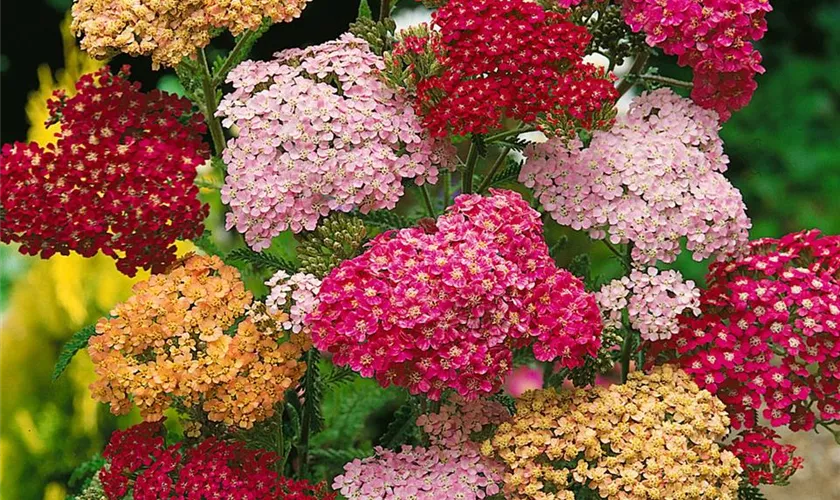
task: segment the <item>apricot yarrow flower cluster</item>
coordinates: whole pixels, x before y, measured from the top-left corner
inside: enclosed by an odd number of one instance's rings
[[[528,158],[521,171],[520,181],[533,188],[542,205],[559,224],[589,231],[591,237],[599,239],[609,238],[612,243],[633,243],[632,259],[640,264],[652,264],[657,261],[672,262],[680,252],[681,239],[697,261],[716,255],[721,258],[746,246],[750,224],[741,195],[723,176],[728,161],[718,134],[719,126],[713,113],[696,106],[665,88],[641,95],[634,100],[627,116],[621,117],[610,131],[595,131],[587,149],[577,140],[568,145],[558,140],[529,146],[524,153]]]
[[[512,498],[575,500],[575,491],[583,489],[604,498],[631,500],[666,498],[735,500],[742,466],[731,452],[721,449],[716,442],[727,434],[729,422],[722,403],[708,392],[699,389],[688,374],[669,366],[655,368],[650,374],[631,372],[627,384],[557,392],[553,389],[528,392],[517,401],[516,419],[500,425],[493,436],[482,444],[482,453],[505,463],[504,492]]]
[[[305,481],[297,481],[278,476],[275,468],[280,459],[275,453],[245,448],[244,442],[219,440],[215,438],[207,438],[191,448],[185,448],[182,442],[166,447],[162,422],[148,422],[133,426],[126,430],[114,432],[103,454],[109,463],[99,475],[107,498],[113,500],[123,499],[129,491],[134,500],[155,500],[163,498],[216,498],[221,491],[229,498],[277,500],[332,500],[337,496],[329,491],[324,483],[313,485]]]
[[[298,17],[309,0],[143,0],[123,1],[101,0],[75,0],[72,9],[73,20],[72,28],[81,39],[80,43],[83,50],[97,58],[108,58],[123,53],[135,56],[151,56],[154,68],[161,66],[175,66],[185,57],[189,57],[209,43],[213,28],[226,28],[236,36],[247,30],[257,29],[265,17],[274,22],[288,22]]]
[[[589,129],[607,126],[614,115],[610,112],[618,96],[610,78],[605,71],[583,61],[591,36],[585,28],[568,21],[566,14],[544,10],[537,2],[525,0],[451,0],[433,13],[433,26],[438,29],[419,37],[411,34],[400,41],[393,51],[397,59],[404,56],[407,73],[415,73],[416,107],[425,124],[434,136],[480,134],[501,128],[503,118],[508,117],[539,125],[548,132],[573,134],[576,127]],[[425,75],[417,71],[423,69],[411,63],[411,54],[426,51],[434,54],[439,70]]]
[[[715,110],[722,120],[727,120],[732,112],[742,108],[748,104],[756,88],[755,75],[764,72],[761,55],[751,43],[762,38],[767,28],[764,14],[772,10],[769,0],[633,0],[626,0],[622,2],[625,20],[634,32],[645,31],[647,43],[652,47],[660,47],[667,55],[677,55],[680,66],[690,66],[694,73],[694,87],[691,94],[694,101],[705,108]]]
[[[238,127],[238,136],[230,141],[223,157],[229,169],[221,199],[231,207],[226,224],[243,233],[248,244],[255,250],[267,249],[271,239],[287,229],[297,232],[314,230],[320,219],[333,211],[347,212],[357,209],[364,213],[374,210],[394,208],[404,191],[402,180],[412,178],[417,184],[436,183],[440,169],[454,169],[456,165],[454,149],[448,142],[433,140],[426,135],[407,101],[396,91],[386,86],[377,74],[384,66],[383,60],[371,52],[366,42],[346,33],[337,40],[304,49],[290,49],[280,52],[273,61],[246,61],[231,71],[228,80],[235,89],[220,102],[219,111],[225,125]]]
[[[682,274],[672,270],[660,271],[653,266],[644,271],[634,268],[629,275],[604,285],[596,294],[598,305],[605,317],[605,328],[620,329],[622,325],[622,311],[626,308],[630,325],[634,329],[638,331],[643,339],[653,341],[660,339],[667,339],[679,332],[680,326],[677,317],[685,312],[700,313],[699,302],[700,291],[696,288],[693,281],[683,281]]]
[[[102,319],[96,326],[96,335],[90,338],[89,350],[98,378],[91,386],[93,398],[110,404],[113,414],[126,414],[134,404],[146,421],[160,421],[165,410],[176,401],[188,407],[199,405],[211,421],[246,428],[273,415],[275,403],[283,400],[285,391],[295,385],[305,372],[306,364],[298,361],[310,344],[307,336],[293,333],[289,340],[279,343],[271,331],[260,331],[250,317],[240,321],[252,300],[251,293],[246,291],[237,270],[224,264],[216,257],[193,256],[166,275],[156,275],[134,286],[134,295],[113,310],[110,319]],[[275,323],[283,323],[289,318],[283,313],[274,317]]]
[[[667,341],[654,343],[649,352],[651,361],[658,356],[675,361],[694,377],[699,385],[713,392],[727,405],[735,428],[753,428],[760,413],[773,427],[788,426],[795,431],[813,429],[817,420],[834,425],[840,422],[840,276],[840,236],[820,237],[819,231],[813,230],[788,235],[780,239],[762,239],[752,242],[746,254],[711,266],[707,280],[709,287],[700,294],[702,316],[682,316],[680,334]]]
[[[175,240],[201,236],[208,208],[198,200],[198,190],[194,185],[197,167],[203,164],[208,153],[202,138],[205,128],[200,116],[192,115],[190,101],[157,91],[141,92],[139,83],[127,81],[128,68],[124,67],[119,75],[112,75],[107,68],[82,76],[76,85],[77,94],[69,98],[59,90],[48,103],[51,125],[57,125],[57,143],[44,146],[35,143],[4,145],[0,159],[0,173],[3,177],[2,220],[0,238],[3,242],[19,242],[21,253],[48,257],[73,251],[90,258],[100,251],[116,259],[117,269],[132,277],[138,267],[160,273],[175,260]]]
[[[438,412],[420,415],[415,423],[426,433],[430,443],[429,447],[404,445],[398,452],[377,447],[375,456],[361,460],[357,459],[345,465],[343,474],[335,478],[333,487],[347,498],[376,500],[413,498],[431,500],[439,500],[443,498],[480,499],[499,493],[500,465],[480,455],[477,443],[472,441],[471,435],[487,430],[507,420],[511,416],[506,408],[497,402],[486,400],[467,401],[455,394]]]
[[[512,349],[530,346],[539,361],[553,361],[572,369],[598,352],[601,320],[593,295],[586,292],[582,282],[566,271],[557,269],[543,239],[540,217],[517,192],[491,189],[491,196],[461,195],[435,225],[384,233],[373,240],[365,254],[344,262],[326,277],[319,292],[319,305],[308,317],[316,347],[334,353],[333,363],[349,367],[366,377],[375,377],[383,385],[397,384],[436,400],[449,387],[470,399],[497,390],[512,364]]]
[[[264,283],[269,289],[269,295],[265,298],[265,303],[269,311],[274,314],[284,312],[288,314],[288,320],[283,323],[283,329],[297,334],[306,328],[306,316],[316,308],[318,304],[317,296],[322,282],[312,274],[298,272],[290,276],[286,271],[280,270]]]

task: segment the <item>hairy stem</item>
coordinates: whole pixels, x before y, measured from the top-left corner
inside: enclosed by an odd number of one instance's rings
[[[620,97],[627,93],[636,83],[636,79],[645,69],[650,56],[648,51],[644,50],[637,55],[633,65],[619,84],[617,88]]]
[[[615,255],[625,268],[625,270],[630,271],[631,269],[631,260],[629,257],[629,251],[627,256],[623,255],[608,239],[601,240],[610,251]]]
[[[205,116],[205,120],[210,131],[216,155],[221,155],[225,147],[225,142],[224,133],[219,120],[215,115],[217,107],[216,96],[216,88],[213,84],[213,79],[211,75],[204,48],[197,51],[201,73],[203,96],[203,112]]]
[[[391,0],[382,0],[380,5],[379,20],[381,22],[385,20],[390,16],[391,8]]]
[[[498,141],[502,140],[525,133],[537,131],[538,129],[533,126],[523,126],[517,128],[501,132],[488,136],[485,140],[487,144]]]
[[[690,82],[668,77],[657,75],[639,75],[638,77],[639,79],[661,83],[672,86],[680,87],[690,89],[694,87],[694,83]]]
[[[220,68],[214,75],[212,80],[212,84],[214,88],[222,84],[227,74],[231,69],[240,52],[251,43],[253,38],[257,36],[257,31],[252,30],[248,30],[241,35],[234,47],[228,55]]]
[[[427,188],[426,184],[419,186],[429,217],[434,218],[436,217],[435,211],[432,202],[430,195]]]
[[[465,163],[465,168],[462,179],[462,194],[468,194],[472,193],[473,182],[473,178],[478,156],[478,149],[474,141],[471,143],[467,159]]]
[[[451,198],[451,186],[452,176],[451,172],[443,172],[443,189],[444,205],[444,209],[449,206]]]
[[[511,150],[512,149],[508,147],[504,147],[499,156],[486,174],[476,192],[480,193],[489,187],[492,182],[494,176],[498,170],[504,163],[507,157]]]

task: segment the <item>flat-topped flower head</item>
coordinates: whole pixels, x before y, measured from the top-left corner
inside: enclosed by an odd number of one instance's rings
[[[90,338],[89,351],[98,378],[91,386],[94,399],[110,404],[112,413],[125,414],[135,405],[146,422],[160,420],[165,410],[176,402],[188,407],[199,406],[212,421],[246,429],[273,415],[275,403],[283,401],[286,390],[295,387],[307,366],[298,360],[310,345],[309,337],[299,333],[291,333],[287,341],[276,337],[289,317],[284,314],[253,318],[247,314],[253,297],[245,289],[237,270],[223,264],[219,258],[194,256],[166,275],[156,275],[134,286],[134,295],[114,309],[109,319],[102,319],[96,326],[96,335]]]
[[[413,179],[417,184],[436,183],[440,169],[455,169],[455,151],[449,143],[433,140],[425,134],[409,103],[398,93],[385,85],[378,75],[384,64],[383,60],[371,52],[366,42],[346,33],[337,40],[304,49],[290,49],[279,52],[272,61],[246,61],[232,71],[228,79],[235,89],[222,100],[219,111],[225,125],[238,127],[238,136],[230,141],[223,157],[228,169],[226,183],[222,190],[222,201],[230,206],[226,225],[243,233],[248,244],[257,251],[268,247],[272,238],[286,230],[297,232],[314,230],[320,219],[334,211],[347,212],[357,209],[364,213],[374,210],[394,208],[404,191],[402,180]]]
[[[553,361],[570,368],[582,365],[587,357],[597,354],[601,323],[593,294],[587,294],[581,281],[566,271],[556,268],[543,239],[540,217],[517,193],[491,189],[491,196],[461,195],[435,225],[384,233],[373,240],[365,254],[344,262],[325,278],[318,295],[319,305],[307,318],[316,347],[334,354],[333,363],[349,367],[366,377],[375,377],[383,385],[395,384],[437,400],[448,387],[471,399],[498,389],[512,364],[512,349],[530,346],[539,361]]]
[[[158,91],[142,92],[139,84],[127,81],[127,66],[118,76],[105,69],[83,76],[76,85],[77,93],[69,98],[59,91],[48,104],[51,113],[50,124],[58,125],[56,143],[43,146],[33,143],[4,144],[0,164],[4,190],[0,236],[3,242],[18,242],[22,253],[47,257],[57,253],[66,255],[73,251],[90,258],[100,251],[116,259],[118,270],[132,277],[138,267],[160,273],[175,260],[175,240],[192,239],[201,235],[208,208],[198,200],[198,190],[194,185],[197,167],[205,163],[208,152],[201,138],[205,129],[200,117],[190,114],[191,104],[185,99]]]
[[[740,194],[723,175],[728,163],[718,132],[720,127],[712,113],[666,89],[661,89],[635,98],[627,116],[621,117],[609,131],[595,131],[588,148],[575,141],[570,145],[558,140],[529,146],[524,153],[528,159],[521,170],[520,181],[533,188],[542,205],[558,223],[580,230],[587,230],[593,238],[633,244],[632,259],[640,264],[653,264],[657,261],[672,262],[680,252],[682,241],[697,261],[713,256],[721,258],[746,246],[750,223]]]
[[[735,500],[742,470],[738,458],[716,444],[727,435],[729,422],[722,403],[707,391],[699,389],[688,374],[670,366],[655,368],[650,374],[632,372],[626,384],[556,392],[552,389],[527,392],[517,402],[516,418],[500,425],[492,437],[483,443],[481,452],[505,465],[503,479],[506,498],[536,499],[555,498],[575,500],[574,492],[582,489],[602,498],[622,498],[628,500],[666,498]]]

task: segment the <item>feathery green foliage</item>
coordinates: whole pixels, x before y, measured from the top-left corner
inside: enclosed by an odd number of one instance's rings
[[[765,500],[765,497],[758,487],[752,485],[747,481],[743,481],[740,485],[738,491],[738,500]]]
[[[96,334],[95,329],[95,325],[89,325],[75,333],[64,345],[56,363],[52,376],[53,381],[57,380],[61,376],[68,366],[77,352],[87,347],[90,338]]]
[[[242,247],[234,250],[229,253],[224,260],[242,270],[242,265],[248,265],[257,271],[271,271],[272,273],[281,270],[291,273],[297,272],[297,266],[284,258],[265,252],[258,253],[246,247]]]
[[[383,230],[400,229],[414,226],[414,221],[406,217],[390,211],[380,210],[364,214],[358,213],[356,214],[366,225],[378,229]]]
[[[394,450],[398,449],[401,445],[411,441],[415,436],[417,431],[415,422],[418,415],[417,407],[413,400],[409,399],[397,410],[384,435],[380,438],[379,443],[383,447]]]

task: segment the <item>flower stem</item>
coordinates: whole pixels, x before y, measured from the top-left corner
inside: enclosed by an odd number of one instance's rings
[[[426,185],[425,184],[420,186],[419,187],[424,200],[429,217],[434,218],[436,217],[435,211],[432,202],[431,198]]]
[[[508,147],[504,147],[499,156],[486,174],[480,185],[477,190],[477,194],[482,192],[489,187],[492,182],[494,176],[506,159],[511,150],[512,149]]]
[[[462,179],[462,194],[469,194],[472,192],[474,172],[478,157],[478,149],[474,141],[471,143],[467,159],[465,163],[465,168]]]
[[[259,32],[252,30],[248,30],[241,35],[233,48],[226,58],[219,70],[213,75],[212,84],[214,88],[222,84],[227,74],[231,69],[240,52],[252,42],[253,38],[257,36]]]
[[[444,209],[449,206],[451,198],[451,184],[452,176],[451,172],[443,172],[443,187],[444,205]]]
[[[621,377],[622,383],[626,383],[630,369],[630,363],[634,338],[633,331],[629,327],[625,329],[625,335],[624,337],[621,355]]]
[[[630,255],[628,250],[628,255],[626,258],[608,239],[604,239],[600,241],[603,241],[605,245],[620,261],[627,271],[630,271],[632,267],[631,262],[629,255]]]
[[[381,22],[387,19],[390,15],[391,8],[391,4],[390,0],[381,0],[379,16],[379,21]]]
[[[219,119],[215,115],[217,107],[216,96],[216,88],[213,84],[213,79],[207,61],[206,55],[203,48],[197,51],[201,73],[203,96],[204,101],[202,110],[205,116],[205,120],[210,131],[216,155],[221,155],[225,147],[225,141],[224,134]]]
[[[523,126],[517,128],[497,133],[493,135],[488,136],[484,141],[488,144],[525,133],[537,131],[538,129],[533,126]]]
[[[638,54],[633,65],[619,84],[617,90],[620,97],[627,93],[636,83],[636,78],[644,71],[650,56],[650,52],[644,50]]]
[[[639,79],[651,81],[661,83],[672,86],[680,87],[690,89],[694,87],[694,83],[690,82],[668,77],[657,75],[639,75],[638,77]]]

